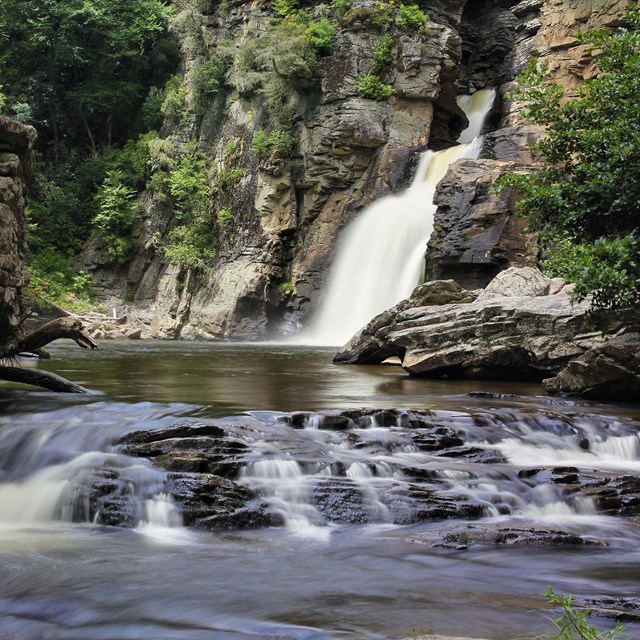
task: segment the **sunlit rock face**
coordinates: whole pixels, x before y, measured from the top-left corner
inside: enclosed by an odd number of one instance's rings
[[[199,17],[206,50],[224,58],[226,69],[223,88],[206,106],[202,115],[179,125],[165,124],[163,137],[173,136],[179,146],[195,139],[216,171],[240,168],[245,172],[229,189],[219,191],[210,202],[212,212],[230,211],[231,223],[214,223],[216,260],[210,272],[189,275],[168,264],[162,250],[177,219],[170,203],[147,195],[142,198],[143,219],[137,231],[138,251],[130,263],[121,267],[108,264],[98,239],[89,244],[80,261],[94,276],[100,296],[107,304],[130,305],[129,315],[144,328],[143,336],[254,339],[281,335],[285,328],[307,324],[323,293],[340,232],[373,200],[408,187],[421,150],[445,148],[453,144],[467,121],[454,98],[487,87],[496,87],[502,97],[532,57],[542,57],[559,80],[573,86],[595,71],[590,57],[571,35],[585,28],[617,24],[627,2],[456,0],[423,3],[430,22],[426,36],[406,31],[395,36],[391,61],[382,78],[395,92],[387,101],[362,98],[357,89],[358,79],[371,68],[383,35],[374,18],[375,2],[360,0],[340,19],[330,50],[320,55],[313,77],[301,77],[280,94],[283,102],[295,104],[295,150],[290,158],[268,161],[257,157],[251,146],[256,132],[265,127],[265,92],[256,90],[242,50],[268,32],[274,19],[268,2],[210,4]],[[531,170],[538,162],[526,144],[541,133],[522,124],[519,104],[498,100],[487,126],[493,132],[477,164],[455,165],[437,193],[436,232],[429,246],[427,269],[431,278],[458,279],[466,287],[484,286],[500,269],[534,264],[537,251],[535,238],[524,235],[522,222],[513,218],[513,195],[490,196],[488,184],[506,170]],[[185,85],[190,92],[189,72],[196,56],[183,41]],[[318,17],[327,7],[314,5]]]
[[[26,188],[33,171],[33,147],[36,137],[35,129],[0,115],[0,352],[11,339],[20,320],[20,292],[26,281],[25,259],[26,247],[26,219],[24,211],[26,206]]]

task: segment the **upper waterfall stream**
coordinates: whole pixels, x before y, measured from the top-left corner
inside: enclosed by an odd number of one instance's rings
[[[536,385],[408,379],[397,366],[334,367],[328,350],[272,345],[104,342],[96,353],[53,344],[51,361],[24,365],[51,368],[104,393],[81,398],[0,385],[0,638],[15,640],[130,640],[144,637],[156,640],[375,640],[408,638],[423,628],[443,635],[508,640],[545,628],[544,591],[548,586],[586,602],[637,603],[640,524],[636,515],[640,498],[640,414],[633,408],[550,398]],[[216,508],[222,515],[209,530],[192,528],[193,517],[205,528]],[[630,638],[640,625],[627,622]]]
[[[450,164],[462,158],[476,158],[481,149],[481,134],[485,120],[494,103],[495,90],[480,90],[470,96],[459,96],[458,103],[468,117],[469,125],[460,136],[457,145],[439,152],[426,151],[422,154],[410,187],[402,193],[383,197],[371,204],[343,231],[337,247],[336,254],[319,308],[311,320],[309,328],[294,339],[298,342],[322,345],[342,345],[371,319],[410,295],[423,276],[426,244],[433,229],[433,218],[436,208],[433,202],[436,186],[446,173]]]

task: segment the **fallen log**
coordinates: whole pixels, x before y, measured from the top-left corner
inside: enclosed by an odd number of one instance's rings
[[[67,317],[56,319],[43,325],[24,337],[16,340],[0,355],[0,360],[13,359],[22,352],[38,352],[46,345],[58,339],[66,338],[74,340],[80,347],[93,349],[97,348],[97,344],[80,321]],[[89,393],[89,390],[52,373],[34,369],[26,369],[15,366],[0,366],[0,379],[34,385],[58,392],[79,393]]]
[[[90,390],[53,373],[34,369],[11,366],[0,366],[0,379],[15,382],[38,386],[55,392],[78,393],[86,394],[91,392]]]

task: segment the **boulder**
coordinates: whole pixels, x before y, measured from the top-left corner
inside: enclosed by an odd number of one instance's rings
[[[338,363],[379,363],[391,356],[400,356],[403,368],[410,374],[433,377],[445,376],[476,379],[541,380],[559,372],[573,360],[590,350],[602,348],[606,341],[601,333],[585,329],[589,308],[589,302],[573,303],[567,292],[568,287],[559,288],[559,283],[530,268],[511,268],[498,275],[474,302],[419,305],[413,296],[375,318],[345,345],[333,359]],[[614,344],[598,352],[603,368],[607,368],[611,388],[616,375],[623,376],[629,387],[622,387],[622,393],[628,400],[630,391],[637,382],[637,357],[627,354],[626,359],[628,373],[613,365],[605,367],[604,353],[611,355],[620,351]],[[617,316],[610,329],[614,332],[625,326],[639,323],[639,313],[632,311]],[[572,370],[577,370],[582,365],[576,364]]]
[[[603,344],[587,350],[577,358],[572,360],[555,376],[543,381],[546,390],[551,393],[563,393],[596,399],[605,399],[623,401],[640,401],[640,333],[630,331],[612,337]]]

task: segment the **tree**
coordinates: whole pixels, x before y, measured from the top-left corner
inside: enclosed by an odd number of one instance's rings
[[[130,124],[130,115],[140,107],[154,81],[154,74],[163,67],[159,58],[163,56],[160,45],[167,29],[169,11],[160,0],[6,0],[0,2],[0,70],[5,92],[15,105],[28,105],[30,115],[57,161],[63,139],[68,138],[71,147],[82,141],[94,154],[100,146],[109,146],[115,134],[125,134]]]
[[[519,193],[518,209],[530,218],[532,230],[540,231],[547,257],[542,266],[552,275],[558,275],[576,283],[575,298],[582,299],[592,295],[594,309],[615,309],[637,305],[640,301],[640,179],[640,10],[634,9],[627,13],[628,27],[610,31],[590,31],[577,36],[580,41],[590,46],[600,73],[582,84],[575,98],[567,100],[560,84],[547,82],[545,69],[533,63],[519,79],[519,86],[511,96],[527,103],[524,114],[530,121],[547,127],[545,136],[535,145],[546,161],[546,166],[532,174],[510,174],[498,185],[515,187]]]

